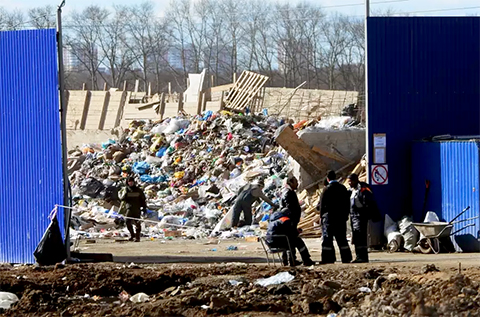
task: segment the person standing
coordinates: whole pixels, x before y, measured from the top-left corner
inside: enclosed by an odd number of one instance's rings
[[[237,227],[239,222],[240,215],[243,211],[245,223],[247,225],[252,225],[252,205],[261,198],[263,200],[269,204],[274,208],[278,207],[263,193],[264,182],[259,180],[258,184],[248,184],[244,186],[240,189],[234,205],[233,210],[232,227]]]
[[[289,218],[293,226],[294,226],[298,233],[301,233],[301,228],[300,231],[297,227],[301,217],[301,207],[297,196],[296,191],[298,187],[298,179],[294,176],[289,176],[287,180],[281,195],[280,206],[281,209],[288,209],[289,213]],[[284,265],[287,265],[289,261],[289,254],[285,251],[282,255]],[[295,251],[292,255],[295,262],[297,262]]]
[[[349,192],[345,187],[336,180],[336,175],[334,171],[330,171],[327,176],[328,185],[323,194],[318,208],[320,212],[322,223],[322,234],[323,238],[322,247],[322,264],[333,263],[336,261],[335,251],[333,243],[333,239],[334,237],[340,250],[341,259],[343,263],[350,263],[352,259],[352,255],[346,236],[346,224],[348,217],[350,208],[349,199]]]
[[[119,193],[120,200],[124,203],[126,211],[126,217],[128,217],[126,221],[127,228],[131,236],[129,240],[130,241],[140,242],[141,228],[140,218],[142,210],[142,208],[145,213],[147,208],[146,202],[146,198],[144,193],[135,183],[135,179],[131,176],[127,178],[126,183],[127,186],[122,189]],[[135,225],[135,231],[133,230]]]
[[[357,263],[365,263],[369,262],[368,251],[368,224],[369,220],[378,221],[380,216],[372,191],[367,183],[359,182],[358,174],[352,174],[348,176],[348,180],[350,188],[350,214],[352,230],[352,241],[355,247],[356,259],[352,262]]]

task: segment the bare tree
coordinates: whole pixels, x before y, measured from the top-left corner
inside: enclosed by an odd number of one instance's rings
[[[100,74],[105,81],[108,82],[111,87],[120,87],[122,82],[124,81],[125,75],[131,68],[131,67],[134,62],[133,52],[126,46],[127,40],[125,18],[127,14],[127,11],[125,7],[114,6],[114,12],[110,14],[109,18],[97,25],[97,31],[99,35],[98,40],[99,52],[104,58],[105,64],[108,70],[111,80],[109,80],[102,74]]]
[[[139,67],[141,71],[141,77],[144,87],[144,91],[147,91],[149,71],[149,62],[154,50],[154,43],[151,42],[154,37],[155,27],[157,20],[155,13],[153,4],[150,2],[145,2],[134,6],[128,7],[128,12],[126,28],[128,35],[126,44],[133,54],[135,61],[135,66]]]
[[[74,56],[78,65],[70,65],[74,71],[87,71],[90,77],[92,89],[99,89],[98,80],[99,70],[103,62],[104,57],[98,54],[98,46],[100,42],[101,33],[99,31],[107,19],[109,14],[108,10],[95,6],[89,6],[79,13],[74,11],[70,18],[69,25],[66,26],[71,30],[66,37],[66,50]],[[68,67],[66,70],[69,71]]]
[[[22,11],[18,10],[8,11],[5,9],[0,7],[0,31],[3,30],[3,31],[10,30],[18,30],[22,29],[26,26],[26,22],[24,13]]]
[[[28,16],[30,20],[29,22],[34,28],[38,29],[42,29],[55,28],[56,24],[56,18],[55,20],[56,14],[55,16],[56,11],[52,5],[46,5],[48,6],[39,7],[28,10]]]

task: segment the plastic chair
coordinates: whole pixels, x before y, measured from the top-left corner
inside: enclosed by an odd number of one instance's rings
[[[276,254],[281,264],[283,262],[281,256],[280,258],[280,253],[282,253],[288,251],[290,252],[288,253],[291,258],[292,264],[294,260],[290,242],[288,236],[284,235],[274,235],[271,237],[283,237],[286,239],[288,247],[284,248],[272,248],[267,244],[266,239],[266,238],[261,236],[260,241],[265,252],[267,260],[267,264],[270,265],[270,255],[272,255],[272,262],[274,266],[275,264],[275,254]]]

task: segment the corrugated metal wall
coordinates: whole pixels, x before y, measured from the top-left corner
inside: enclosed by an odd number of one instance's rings
[[[442,181],[441,177],[442,173],[441,157],[440,152],[440,142],[414,142],[412,150],[412,183],[411,187],[413,218],[414,222],[423,222],[426,211],[435,211],[441,218],[442,204]],[[425,210],[423,210],[423,206],[426,192],[426,180],[430,181],[430,187],[426,201]]]
[[[61,148],[59,114],[59,99],[57,70],[56,31],[51,30],[36,30],[0,32],[0,137],[1,141],[0,162],[0,262],[34,263],[33,252],[49,223],[47,216],[55,204],[61,204],[63,200]]]
[[[450,221],[468,206],[472,208],[458,219],[466,219],[480,215],[480,175],[479,166],[480,160],[477,142],[442,142],[440,148],[442,172],[441,176],[442,180],[442,216],[446,221]],[[455,225],[455,230],[462,228],[467,223],[475,222],[477,226],[468,228],[458,234],[472,234],[475,238],[479,229],[479,219]]]
[[[465,207],[470,206],[469,210],[457,220],[461,220],[480,216],[480,158],[478,141],[443,141],[441,142],[417,142],[413,143],[412,166],[412,201],[413,217],[415,222],[423,222],[427,211],[435,211],[442,221],[452,221]],[[454,231],[460,229],[467,224],[474,223],[475,225],[455,235],[456,246],[458,250],[471,251],[480,251],[478,242],[480,227],[480,220],[478,219],[454,225]],[[425,187],[424,182],[427,178],[431,183],[426,202],[425,213],[422,209],[425,196]]]
[[[473,17],[457,18],[401,17],[397,18],[385,17],[371,17],[368,21],[368,141],[373,142],[373,133],[387,133],[387,147],[386,152],[389,169],[389,184],[384,186],[375,186],[374,191],[381,210],[397,220],[401,215],[411,213],[411,149],[412,141],[439,134],[465,135],[480,134],[480,95],[480,19]],[[369,163],[373,163],[372,145],[368,152]]]

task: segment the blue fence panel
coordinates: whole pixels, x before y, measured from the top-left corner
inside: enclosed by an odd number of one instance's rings
[[[54,205],[63,203],[61,145],[59,115],[59,99],[57,69],[56,31],[52,29],[46,30],[33,30],[0,32],[0,137],[2,148],[0,155],[0,262],[23,263],[34,263],[33,252],[49,224],[48,216]],[[64,219],[59,219],[62,228]]]
[[[480,215],[480,191],[479,150],[476,142],[441,142],[441,149],[442,173],[442,216],[446,221],[450,221],[456,217],[465,207],[470,206],[471,208],[462,216],[457,220],[472,218]],[[461,234],[470,234],[476,237],[479,229],[479,219],[457,224],[454,229],[457,230],[470,223],[475,223],[476,225],[458,233]]]

